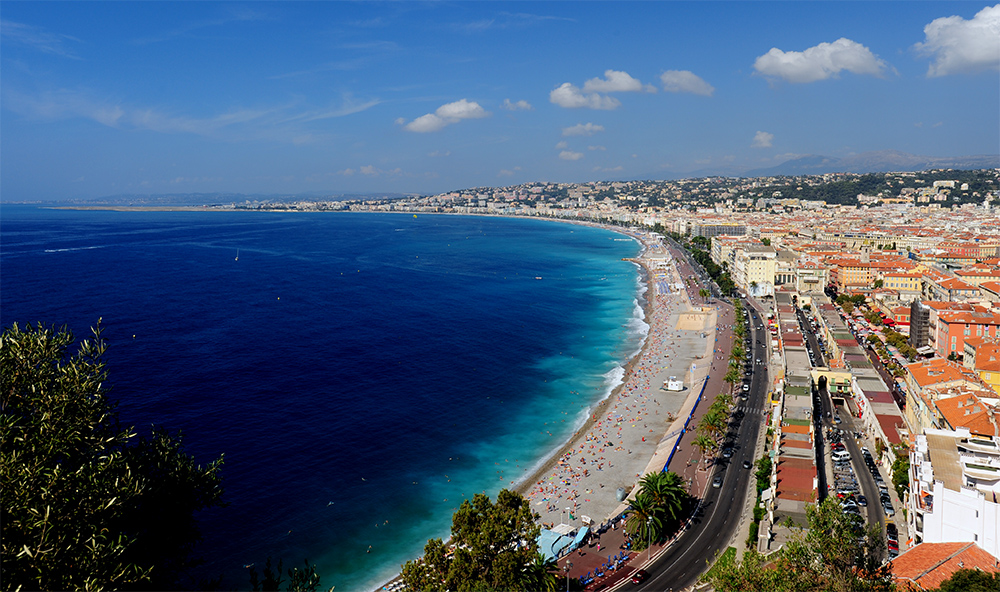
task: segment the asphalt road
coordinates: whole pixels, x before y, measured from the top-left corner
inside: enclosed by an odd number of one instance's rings
[[[868,524],[884,525],[884,514],[879,501],[879,490],[861,454],[861,447],[854,436],[856,426],[849,410],[842,407],[834,407],[828,391],[824,388],[818,393],[819,409],[819,425],[822,429],[817,431],[817,469],[819,476],[819,496],[820,500],[826,497],[827,487],[825,465],[828,460],[826,434],[827,430],[840,428],[844,432],[841,440],[851,456],[851,466],[860,489],[860,493],[866,497],[868,504],[864,511]],[[802,325],[807,347],[812,351],[815,360],[814,365],[823,366],[825,362],[816,337],[803,311],[799,309],[797,315]],[[836,423],[834,417],[840,417],[841,423]],[[814,397],[814,405],[818,399]]]
[[[708,562],[727,547],[740,522],[749,480],[753,478],[755,468],[743,469],[744,459],[753,463],[757,439],[764,424],[763,417],[768,386],[767,369],[767,352],[764,340],[768,338],[766,326],[762,331],[755,328],[761,323],[759,314],[754,311],[749,324],[753,339],[752,350],[753,371],[750,391],[747,399],[738,398],[737,411],[742,410],[745,415],[741,421],[731,420],[728,440],[733,444],[733,455],[731,459],[718,458],[718,463],[712,468],[713,476],[720,475],[724,478],[720,488],[708,487],[700,509],[690,528],[662,555],[646,571],[650,574],[649,578],[634,589],[655,591],[678,590],[694,584],[708,566]],[[766,365],[755,365],[759,357]]]

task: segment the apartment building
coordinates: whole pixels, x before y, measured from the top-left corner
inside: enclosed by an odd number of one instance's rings
[[[776,260],[776,251],[771,247],[762,245],[747,245],[733,252],[733,264],[730,270],[732,279],[739,289],[756,297],[774,295]]]
[[[962,395],[974,394],[978,397],[987,396],[993,392],[990,386],[982,381],[976,372],[957,363],[943,358],[933,358],[904,366],[906,391],[905,419],[910,434],[918,434],[929,428],[939,428],[944,424],[937,404],[939,400]]]
[[[947,356],[951,355],[960,356],[964,353],[964,340],[970,337],[989,337],[996,338],[1000,332],[1000,313],[986,310],[976,306],[972,311],[959,311],[949,310],[939,311],[937,317],[937,353],[941,356]]]
[[[984,337],[970,337],[965,340],[964,345],[963,366],[976,372],[985,384],[989,385],[1000,397],[1000,343],[996,338]]]
[[[829,269],[830,283],[836,286],[838,292],[843,293],[855,291],[867,291],[871,289],[874,283],[874,271],[869,262],[858,259],[838,257],[828,259],[826,263]]]
[[[917,543],[938,543],[973,542],[994,557],[1000,557],[1000,506],[997,502],[998,485],[1000,481],[1000,441],[993,421],[983,434],[977,426],[984,423],[981,419],[953,429],[928,429],[916,438],[915,445],[910,453],[910,488],[907,517],[909,531]]]

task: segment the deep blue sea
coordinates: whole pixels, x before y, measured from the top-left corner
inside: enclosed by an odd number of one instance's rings
[[[464,498],[509,486],[563,443],[622,376],[622,365],[640,346],[646,330],[637,303],[641,290],[637,266],[620,259],[637,255],[639,244],[607,230],[540,220],[423,215],[312,213],[67,211],[4,205],[0,211],[0,322],[67,324],[81,339],[101,317],[109,347],[106,358],[122,421],[144,433],[152,423],[183,434],[185,449],[203,463],[223,454],[226,507],[202,513],[204,577],[223,576],[226,586],[247,587],[245,564],[261,566],[268,556],[297,566],[305,557],[318,565],[324,587],[336,585],[338,591],[370,590],[394,575],[405,560],[420,555],[427,538],[448,536],[451,514]]]

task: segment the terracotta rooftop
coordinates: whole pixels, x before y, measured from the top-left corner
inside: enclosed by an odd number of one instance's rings
[[[779,460],[777,471],[777,486],[776,497],[783,499],[802,501],[814,501],[816,493],[814,489],[814,482],[816,475],[816,469],[811,459],[783,458]]]
[[[972,434],[987,436],[1000,436],[1000,429],[994,409],[982,403],[973,391],[944,399],[939,399],[936,403],[938,409],[943,417],[954,429],[961,427],[967,427]]]
[[[900,428],[905,428],[905,423],[901,416],[895,415],[888,415],[876,414],[876,418],[890,444],[901,444],[903,441],[898,430]]]
[[[999,571],[997,559],[973,542],[955,542],[953,543],[921,543],[900,554],[892,563],[892,572],[896,583],[917,590],[933,590],[939,588],[942,582],[948,579],[959,569],[977,569],[991,573]]]
[[[979,382],[975,373],[945,358],[934,358],[906,365],[905,369],[911,374],[914,380],[919,386],[925,387],[937,384],[965,380]]]

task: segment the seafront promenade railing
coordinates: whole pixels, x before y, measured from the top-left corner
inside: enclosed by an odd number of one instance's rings
[[[672,447],[662,471],[666,472],[673,457],[676,452],[681,439],[688,429],[691,420],[699,404],[703,398],[709,377],[707,374],[702,383],[701,390],[689,412],[683,426],[665,436],[668,440],[679,433],[680,435],[674,443]]]

